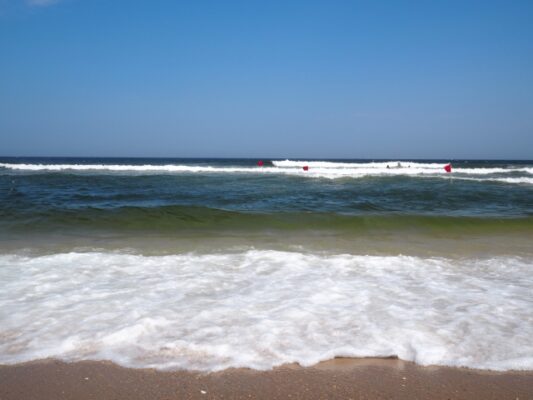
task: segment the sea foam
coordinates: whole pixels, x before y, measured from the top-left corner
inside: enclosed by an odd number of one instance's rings
[[[305,366],[338,356],[351,357],[378,357],[395,356],[424,365],[435,364],[499,370],[533,370],[533,280],[531,259],[512,257],[477,259],[422,258],[402,256],[375,256],[247,250],[239,252],[154,256],[120,253],[68,253],[34,257],[19,255],[0,255],[0,363],[8,364],[51,357],[67,360],[111,360],[125,366],[214,371],[232,367],[267,369],[285,363],[297,362]]]

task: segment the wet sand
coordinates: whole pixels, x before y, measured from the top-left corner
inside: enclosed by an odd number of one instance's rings
[[[507,399],[533,399],[533,371],[500,373],[449,367],[424,367],[394,359],[337,359],[306,368],[295,365],[286,365],[270,371],[257,371],[246,369],[232,369],[210,374],[186,371],[165,372],[148,369],[127,369],[108,362],[97,362],[89,361],[70,363],[48,360],[8,366],[0,366],[0,400],[18,399],[75,399],[79,400],[92,399],[277,399]]]

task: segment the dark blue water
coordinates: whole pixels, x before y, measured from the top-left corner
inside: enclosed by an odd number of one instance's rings
[[[156,230],[160,229],[217,228],[231,229],[286,228],[302,229],[308,227],[335,229],[357,228],[372,221],[392,227],[419,224],[445,229],[453,223],[482,224],[503,228],[531,227],[533,212],[533,161],[453,161],[450,175],[443,170],[446,160],[333,160],[290,162],[279,160],[264,160],[264,167],[257,167],[257,159],[183,159],[73,158],[1,158],[0,163],[0,233],[15,230],[75,229],[82,227],[106,230],[135,229]],[[300,164],[306,164],[310,170],[304,171]]]

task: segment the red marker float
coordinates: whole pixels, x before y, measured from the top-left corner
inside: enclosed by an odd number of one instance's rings
[[[265,163],[261,160],[260,159],[257,163],[257,166],[262,167],[264,164]]]
[[[303,170],[306,171],[310,170],[308,169],[310,168],[306,165],[307,166],[303,166]]]
[[[452,167],[450,162],[449,164],[448,164],[444,166],[444,170],[448,173],[451,173],[452,171]]]

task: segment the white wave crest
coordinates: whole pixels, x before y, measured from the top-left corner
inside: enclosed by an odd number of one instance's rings
[[[421,172],[427,173],[444,172],[445,163],[436,163],[404,161],[359,162],[303,161],[286,160],[282,161],[272,161],[272,164],[277,167],[292,168],[300,168],[307,166],[311,169],[328,169],[337,170],[335,169],[362,171],[368,172],[378,170],[382,172],[385,170],[391,174],[399,173],[406,174],[411,174],[413,170],[415,174]],[[477,174],[504,174],[512,172],[516,172],[533,174],[533,168],[529,167],[515,167],[499,168],[485,167],[469,168],[461,167],[457,168],[452,166],[454,173]]]
[[[496,182],[501,183],[520,184],[524,184],[533,185],[533,178],[521,177],[515,177],[517,178],[509,177],[503,177],[495,178],[497,177],[491,178],[492,177],[484,178],[473,178],[457,176],[454,176],[453,179],[465,180],[481,182]]]
[[[533,177],[525,176],[504,176],[513,173],[533,175],[533,168],[522,167],[518,168],[453,168],[453,172],[449,175],[444,169],[444,164],[408,162],[373,162],[367,163],[308,161],[273,161],[273,166],[220,166],[198,165],[178,165],[174,164],[160,165],[151,164],[139,165],[105,164],[30,164],[0,163],[0,167],[12,170],[35,172],[42,171],[55,172],[72,171],[70,172],[125,173],[152,174],[171,173],[185,174],[190,173],[219,174],[274,174],[300,176],[311,178],[325,178],[329,179],[346,178],[356,178],[390,176],[432,177],[448,177],[466,178],[470,177],[480,181],[490,181],[506,183],[533,184]],[[310,168],[306,171],[302,170],[304,165]]]
[[[307,166],[315,168],[342,168],[346,169],[347,168],[351,169],[355,168],[374,169],[386,169],[388,165],[390,168],[419,168],[443,170],[444,163],[424,163],[414,162],[398,161],[390,160],[392,161],[369,162],[348,162],[315,161],[295,160],[287,160],[289,159],[281,161],[272,161],[272,164],[277,167],[293,167],[302,168],[303,166]]]
[[[138,165],[108,164],[10,164],[2,163],[0,167],[16,170],[29,171],[105,171],[126,172],[130,171],[137,172],[222,172],[250,172],[250,167],[225,167],[203,166],[179,165],[170,164],[164,165],[156,165],[152,164]]]
[[[199,255],[147,256],[110,253],[72,253],[35,257],[0,255],[0,363],[14,363],[50,357],[67,360],[108,359],[129,367],[179,368],[212,371],[233,367],[267,369],[284,363],[297,362],[305,366],[338,356],[365,357],[397,356],[423,365],[436,364],[499,370],[533,369],[533,326],[531,315],[533,300],[532,260],[517,258],[465,259],[461,260],[391,256],[326,255],[254,250],[238,253]]]

